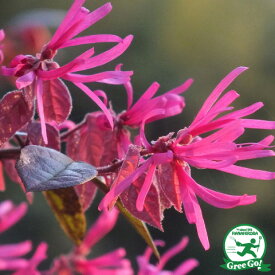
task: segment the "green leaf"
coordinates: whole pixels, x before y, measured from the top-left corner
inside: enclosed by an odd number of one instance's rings
[[[77,195],[73,187],[64,188],[46,191],[43,193],[52,209],[60,225],[69,238],[73,240],[76,245],[79,245],[83,239],[86,231],[86,218],[80,203]]]

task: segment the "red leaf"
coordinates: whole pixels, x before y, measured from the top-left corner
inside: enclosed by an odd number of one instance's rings
[[[5,171],[9,177],[12,181],[17,183],[20,184],[24,191],[26,189],[23,186],[23,184],[18,174],[16,169],[15,168],[16,160],[12,159],[5,159],[4,161],[3,159],[3,164]]]
[[[17,159],[3,159],[2,161],[3,167],[6,173],[11,180],[16,183],[19,184],[23,191],[26,192],[26,190],[22,181],[17,172],[16,168],[15,167]],[[33,193],[29,192],[27,193],[25,193],[27,199],[30,204],[33,202]],[[6,148],[13,148],[13,146],[11,146],[8,142],[3,146]]]
[[[157,180],[159,188],[162,189],[162,193],[168,198],[173,205],[177,211],[182,212],[181,205],[181,200],[179,184],[178,178],[175,170],[172,164],[170,163],[164,163],[166,164],[159,165],[158,168],[156,175],[157,175]]]
[[[70,157],[76,161],[84,161],[89,163],[96,167],[110,164],[117,156],[117,130],[112,131],[105,122],[107,122],[105,115],[101,112],[94,112],[87,115],[82,123],[82,126],[77,130],[72,133],[67,139],[67,153]]]
[[[121,182],[128,176],[136,170],[138,166],[140,157],[140,150],[137,146],[131,145],[130,145],[127,152],[124,160],[119,171],[117,176],[111,185],[112,185],[112,189],[113,188]],[[115,204],[117,198],[115,199],[114,200],[112,206]]]
[[[11,180],[16,183],[19,184],[23,191],[26,192],[26,190],[22,181],[17,172],[16,167],[15,169],[16,161],[15,159],[4,159],[3,162],[3,166],[6,173]],[[30,204],[33,202],[33,193],[31,192],[27,192],[29,193],[25,193],[26,197],[26,198]],[[9,148],[12,148],[12,146],[9,146]]]
[[[160,197],[160,202],[162,216],[165,210],[171,208],[173,204],[172,203],[167,197],[162,189],[162,188],[159,187],[158,182],[156,182],[158,183],[154,185],[158,188],[159,195]],[[157,181],[157,178],[156,179]]]
[[[74,188],[78,196],[78,198],[84,212],[88,210],[92,203],[95,197],[97,189],[95,184],[91,181],[86,182],[86,183],[75,186]]]
[[[105,115],[101,112],[95,112],[87,115],[82,123],[81,122],[82,126],[77,130],[67,137],[67,155],[76,161],[84,161],[89,163],[95,166],[103,166],[111,163],[117,156],[117,147],[116,143],[117,139],[116,131],[113,132],[109,127]],[[95,195],[96,189],[95,184],[88,182],[83,185],[77,186],[74,187],[78,195],[81,204],[84,210],[87,210],[91,204]]]
[[[142,186],[144,182],[146,174],[143,174],[139,179],[132,183],[130,187],[125,190],[120,196],[121,200],[125,207],[132,215],[141,220],[145,222],[162,230],[161,220],[162,220],[159,192],[154,183],[155,179],[152,184],[145,200],[143,212],[136,209],[136,203],[137,197]],[[130,145],[124,161],[118,174],[118,175],[113,184],[112,187],[118,184],[137,169],[139,163],[140,155],[140,149],[136,146]]]
[[[14,135],[16,131],[20,130],[28,121],[30,121],[33,115],[33,109],[26,100],[24,94],[20,91],[14,91],[6,94],[0,102],[0,147]]]
[[[27,129],[28,137],[29,140],[32,145],[37,145],[44,146],[60,151],[60,142],[59,131],[54,127],[48,124],[46,124],[47,135],[48,139],[48,143],[49,144],[45,145],[41,132],[41,126],[40,122],[33,122],[28,125]]]
[[[153,182],[146,197],[144,205],[144,210],[139,212],[136,208],[136,203],[137,197],[144,182],[146,174],[141,175],[136,181],[132,183],[130,187],[120,195],[121,200],[126,209],[134,216],[139,219],[163,231],[161,221],[163,217],[162,216],[159,194],[158,190],[155,186],[155,179]]]
[[[50,122],[54,121],[59,124],[66,120],[70,114],[72,107],[72,100],[68,89],[66,85],[59,79],[43,81],[43,102],[45,118],[46,122]]]
[[[28,106],[29,110],[33,110],[34,108],[34,101],[35,97],[33,87],[32,85],[26,87],[22,90],[23,94],[23,95]]]
[[[22,181],[21,182],[21,178],[19,176],[15,167],[17,159],[3,159],[2,162],[3,168],[8,176],[13,182],[18,183],[24,192],[26,191]],[[3,146],[3,148],[7,149],[12,148],[16,148],[8,142],[6,142]]]

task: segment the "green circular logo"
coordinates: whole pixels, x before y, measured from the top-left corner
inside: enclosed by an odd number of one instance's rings
[[[222,268],[233,271],[245,270],[249,269],[256,268],[260,271],[270,271],[270,264],[263,264],[262,258],[264,257],[266,250],[266,240],[264,235],[260,229],[254,226],[247,224],[240,224],[230,229],[226,234],[224,240],[223,247],[226,258],[224,260],[225,264],[221,265]]]
[[[254,226],[246,224],[242,224],[234,227],[229,230],[226,235],[224,241],[224,251],[226,256],[232,261],[236,262],[240,262],[248,260],[257,258],[261,258],[264,256],[266,249],[266,242],[265,238],[263,234],[259,229]]]

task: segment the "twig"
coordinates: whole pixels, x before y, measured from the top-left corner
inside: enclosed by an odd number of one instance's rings
[[[106,175],[107,174],[116,172],[121,166],[124,160],[119,160],[109,165],[101,167],[96,168],[97,170],[99,175],[104,175],[102,174]]]
[[[18,159],[20,156],[21,148],[17,147],[15,148],[5,149],[1,149],[0,152],[0,159]]]
[[[72,129],[69,130],[65,132],[60,134],[60,137],[63,142],[68,136],[76,131],[82,127],[85,122],[83,122],[77,125]]]

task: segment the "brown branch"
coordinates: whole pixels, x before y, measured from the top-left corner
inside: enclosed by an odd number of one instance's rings
[[[17,147],[15,148],[5,149],[1,149],[0,152],[0,159],[18,159],[20,156],[21,148]]]
[[[73,133],[82,127],[85,122],[83,122],[79,124],[74,127],[74,128],[60,134],[60,137],[62,141],[65,141],[66,138]]]
[[[99,176],[108,174],[117,172],[118,169],[122,166],[124,159],[120,160],[117,160],[115,161],[111,164],[106,166],[98,167],[96,168],[98,172]],[[152,154],[152,152],[147,150],[148,149],[144,149],[140,151],[140,155],[142,156],[146,156],[147,155]]]
[[[124,160],[119,160],[109,165],[101,167],[96,168],[98,172],[99,175],[107,174],[116,172],[121,166]]]

